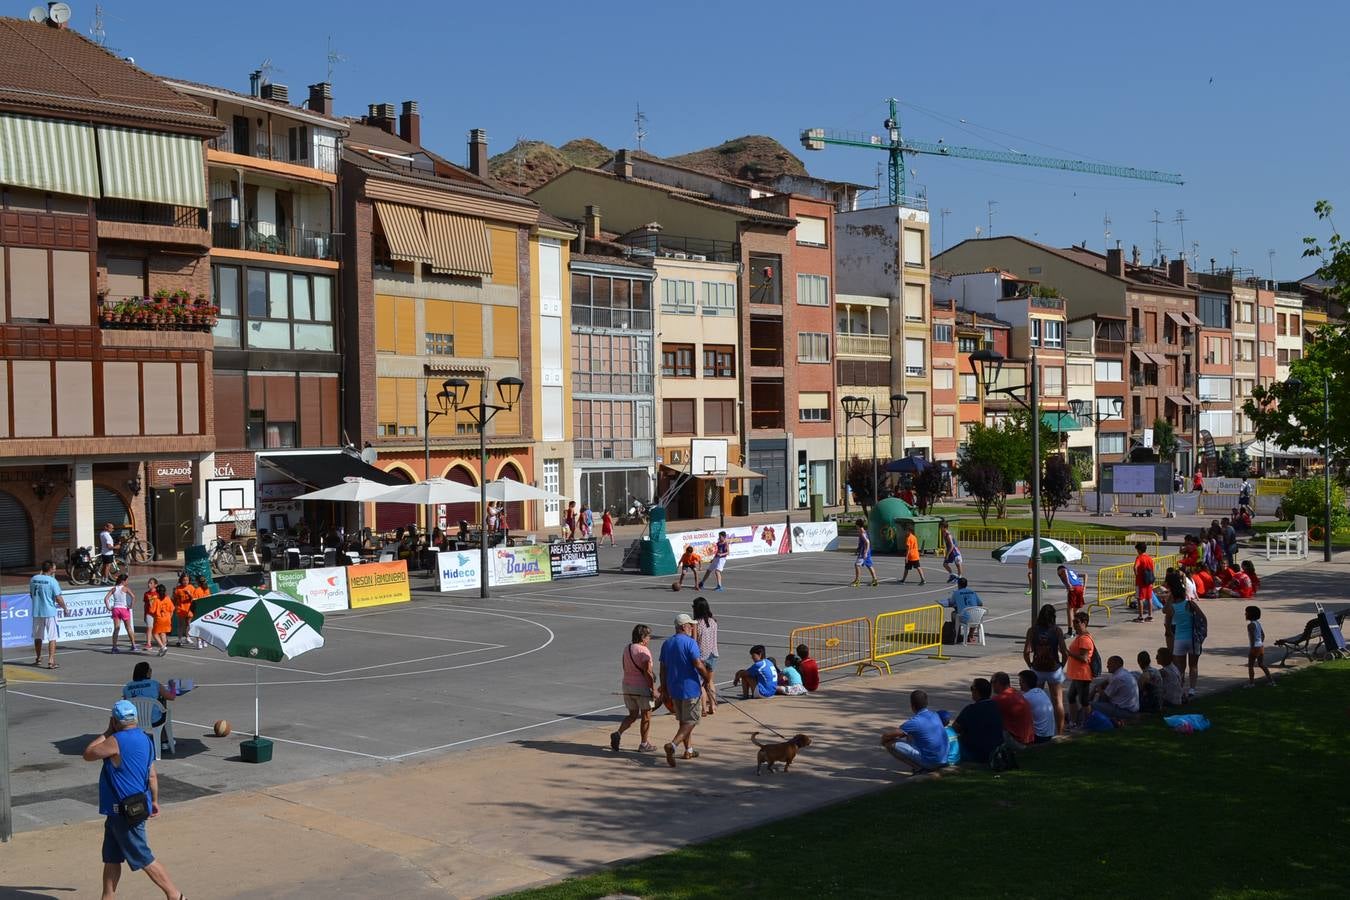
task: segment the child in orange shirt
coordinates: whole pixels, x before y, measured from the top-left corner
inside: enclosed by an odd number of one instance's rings
[[[198,575],[196,583],[194,587],[194,604],[192,609],[189,613],[189,623],[191,617],[195,612],[195,601],[206,598],[211,596],[212,592],[208,584],[206,576]],[[204,640],[197,638],[195,645],[196,649],[204,649],[206,645]],[[192,646],[190,638],[189,646]]]
[[[172,595],[172,601],[178,624],[176,647],[182,647],[184,638],[187,633],[187,628],[192,616],[192,604],[197,596],[197,590],[190,582],[189,576],[185,573],[180,576],[178,584],[174,589]]]
[[[686,545],[685,549],[679,560],[679,576],[676,586],[677,590],[682,588],[686,572],[692,573],[692,578],[696,588],[699,583],[699,574],[698,570],[701,558],[692,545]]]
[[[175,605],[168,595],[167,590],[162,584],[158,586],[155,599],[151,602],[150,611],[153,620],[152,635],[155,643],[158,647],[158,656],[164,656],[167,652],[167,634],[172,630]]]
[[[905,531],[904,541],[906,560],[904,571],[898,583],[904,583],[908,576],[909,571],[914,570],[918,572],[919,584],[923,586],[926,582],[921,566],[921,561],[918,542],[912,526],[907,523],[904,527]]]
[[[143,617],[145,632],[145,647],[149,648],[153,626],[152,616],[150,611],[152,603],[157,596],[157,589],[161,583],[156,578],[150,577],[147,583],[147,588],[142,597],[143,605]]]

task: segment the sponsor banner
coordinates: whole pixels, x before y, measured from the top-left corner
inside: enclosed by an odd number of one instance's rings
[[[1199,511],[1199,495],[1192,493],[1173,494],[1168,502],[1170,511],[1179,515],[1196,515]]]
[[[549,566],[551,579],[556,580],[568,578],[594,576],[598,575],[598,546],[595,539],[577,541],[557,542],[548,544]]]
[[[476,548],[470,551],[441,552],[437,554],[438,588],[441,592],[478,588],[480,584],[480,551]]]
[[[108,587],[63,591],[62,595],[67,607],[67,612],[58,614],[58,643],[64,643],[110,637],[112,633],[112,620],[104,601]],[[0,600],[0,622],[3,626],[3,647],[32,647],[32,599],[27,593],[3,596]]]
[[[1264,495],[1276,495],[1282,497],[1292,488],[1293,483],[1293,479],[1270,478],[1262,478],[1257,480],[1255,492],[1257,496]]]
[[[791,526],[791,547],[793,553],[826,551],[839,549],[838,526],[835,521],[796,524]]]
[[[1240,478],[1210,477],[1203,480],[1203,493],[1240,494],[1243,480]]]
[[[491,583],[495,585],[522,584],[545,582],[550,581],[550,564],[548,547],[541,545],[529,545],[511,548],[499,547],[492,550],[492,562]]]
[[[378,562],[349,567],[347,571],[347,580],[350,608],[358,608],[410,601],[410,586],[406,559],[390,562]]]
[[[790,539],[785,522],[759,525],[731,527],[724,529],[710,529],[669,534],[668,539],[677,560],[682,554],[685,546],[691,545],[704,561],[713,558],[718,532],[725,530],[730,547],[730,559],[790,553]]]
[[[340,611],[348,608],[348,590],[347,569],[343,567],[327,567],[323,568],[275,571],[271,573],[271,585],[273,589],[300,603],[322,612]]]

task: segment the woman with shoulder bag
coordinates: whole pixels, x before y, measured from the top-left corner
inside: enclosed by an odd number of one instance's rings
[[[619,752],[622,734],[636,722],[640,720],[640,752],[653,752],[658,748],[649,741],[649,734],[653,704],[655,679],[652,655],[648,645],[651,637],[651,628],[643,623],[633,627],[631,642],[625,648],[621,661],[623,675],[622,684],[622,694],[627,713],[616,731],[610,734],[610,746],[613,751]]]
[[[1189,688],[1186,693],[1187,698],[1195,696],[1198,677],[1198,663],[1204,641],[1207,636],[1207,618],[1197,601],[1173,598],[1165,607],[1165,627],[1170,640],[1174,663],[1184,679],[1189,666]]]

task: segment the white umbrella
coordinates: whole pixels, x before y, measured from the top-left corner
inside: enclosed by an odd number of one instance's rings
[[[562,495],[544,490],[524,483],[508,479],[502,479],[489,482],[486,486],[488,500],[500,502],[519,502],[532,501],[563,500],[568,499]]]
[[[360,477],[348,477],[343,482],[333,486],[297,496],[295,500],[306,500],[346,502],[366,502],[379,500],[387,493],[399,486],[384,484]]]
[[[458,503],[475,503],[480,500],[479,493],[476,489],[448,479],[438,477],[429,479],[409,485],[393,488],[375,500],[381,503],[402,503],[420,505],[434,505]]]
[[[1083,554],[1079,549],[1061,541],[1048,538],[1041,538],[1040,558],[1042,562],[1061,563],[1081,560]],[[1033,543],[1032,539],[1028,538],[1005,545],[993,551],[991,556],[1002,563],[1026,562],[1031,559]]]

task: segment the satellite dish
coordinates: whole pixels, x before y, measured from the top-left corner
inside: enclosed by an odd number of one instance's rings
[[[38,6],[31,8],[28,16],[30,21],[37,23],[45,22],[47,17],[47,12],[46,7]]]
[[[48,11],[48,15],[52,22],[59,25],[62,25],[68,22],[71,16],[71,10],[68,4],[60,2],[50,4]]]

